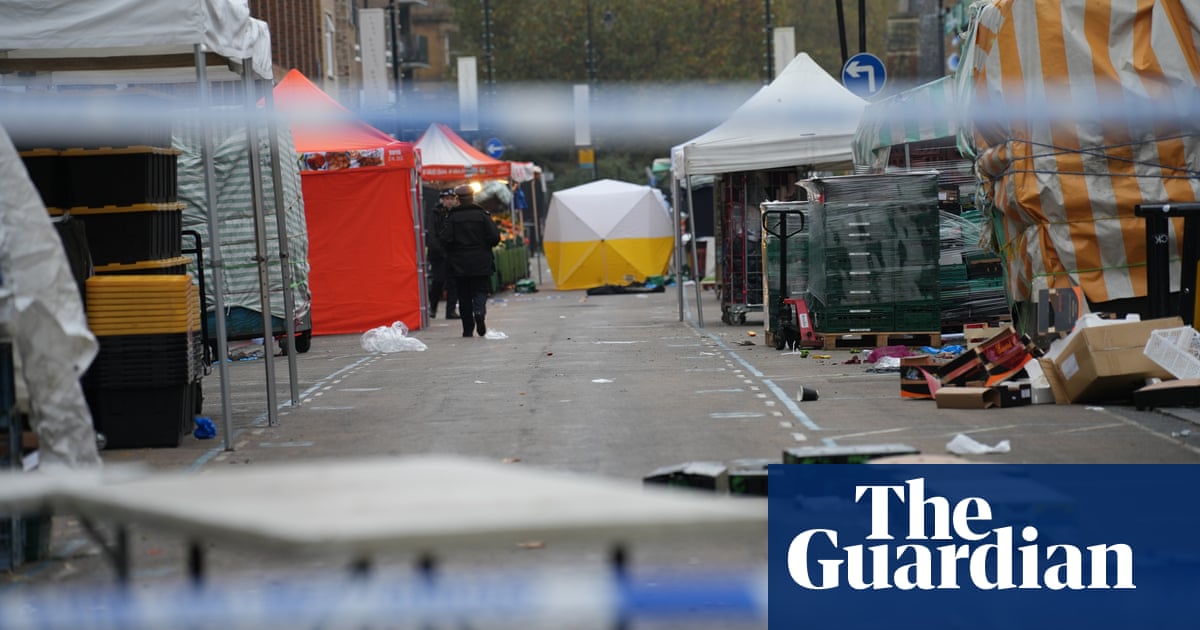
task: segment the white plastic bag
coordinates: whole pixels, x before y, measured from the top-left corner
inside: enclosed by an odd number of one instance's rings
[[[405,351],[423,351],[427,349],[427,345],[413,337],[408,337],[408,327],[401,321],[395,321],[389,326],[383,326],[372,329],[363,334],[361,341],[362,348],[369,352],[376,352],[387,353]]]
[[[960,455],[1002,453],[1007,453],[1011,451],[1011,445],[1009,440],[1003,440],[993,446],[989,446],[979,442],[962,433],[958,433],[946,446],[948,451]]]

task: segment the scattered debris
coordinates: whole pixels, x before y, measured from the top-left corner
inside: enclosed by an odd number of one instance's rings
[[[977,454],[1002,453],[1010,452],[1011,448],[1009,440],[1002,440],[992,447],[979,442],[960,432],[947,444],[946,448],[949,452],[960,455]]]

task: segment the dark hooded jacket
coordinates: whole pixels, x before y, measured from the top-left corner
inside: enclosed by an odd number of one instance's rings
[[[492,248],[500,242],[499,230],[489,214],[479,206],[467,201],[449,212],[438,227],[438,235],[448,260],[451,275],[456,277],[467,276],[491,276],[495,270]]]

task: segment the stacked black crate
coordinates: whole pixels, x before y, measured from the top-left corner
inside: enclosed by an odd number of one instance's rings
[[[90,326],[100,341],[100,352],[82,381],[96,427],[106,437],[108,448],[178,445],[181,432],[189,429],[202,369],[203,342],[199,334],[198,289],[186,271],[189,259],[182,255],[182,205],[178,200],[177,150],[171,148],[171,131],[168,124],[149,124],[100,134],[92,130],[19,138],[22,158],[52,217],[82,223],[93,275],[81,286]],[[154,276],[139,281],[133,276]]]
[[[17,415],[15,393],[15,371],[13,357],[13,345],[4,321],[0,318],[0,436],[4,437],[0,445],[0,468],[8,470],[18,470],[22,469],[21,456],[21,424]],[[24,563],[23,545],[24,537],[22,518],[17,514],[0,514],[0,570],[9,570]],[[0,273],[0,287],[3,287],[3,275]]]
[[[90,326],[100,342],[100,351],[82,381],[96,429],[106,437],[107,448],[171,447],[179,445],[181,436],[191,429],[197,383],[203,373],[199,291],[190,275],[166,274],[97,275],[88,280],[86,303]]]
[[[818,332],[850,334],[940,331],[939,248],[939,216],[936,173],[845,176],[814,180],[806,183],[819,201],[811,213],[808,300]]]

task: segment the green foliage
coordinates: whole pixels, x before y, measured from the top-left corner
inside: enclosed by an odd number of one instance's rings
[[[740,0],[590,0],[595,71],[598,82],[764,80],[766,68],[765,2]],[[490,1],[494,76],[497,82],[540,81],[585,82],[587,78],[587,2],[582,0],[525,0],[521,2]],[[797,52],[806,52],[835,77],[842,66],[835,6],[832,0],[776,0],[771,3],[773,27],[794,27]],[[455,54],[477,56],[484,63],[484,18],[481,0],[448,0],[456,13],[460,38]],[[867,3],[867,51],[885,56],[887,16],[893,11],[892,4],[873,0]],[[849,55],[858,52],[858,2],[843,0]]]
[[[765,2],[746,0],[591,0],[593,56],[597,95],[608,85],[653,91],[655,84],[691,82],[766,82]],[[491,0],[492,69],[498,91],[514,83],[583,83],[588,81],[587,32],[587,0],[525,0],[521,2]],[[796,52],[807,52],[834,77],[839,77],[842,64],[835,5],[832,0],[772,0],[773,27],[795,27]],[[594,134],[599,177],[640,183],[647,181],[645,170],[654,158],[668,156],[670,147],[691,137],[667,137],[647,128],[633,141]],[[555,174],[554,190],[590,182],[591,171],[577,167],[574,147],[567,140],[556,150],[522,152],[520,138],[503,130],[499,131],[516,144],[505,159],[533,161]],[[483,5],[482,0],[447,0],[455,11],[460,34],[450,54],[477,56],[481,78],[486,69]],[[866,50],[882,57],[886,54],[886,23],[895,3],[869,1]],[[844,0],[848,54],[858,53],[858,2]]]

